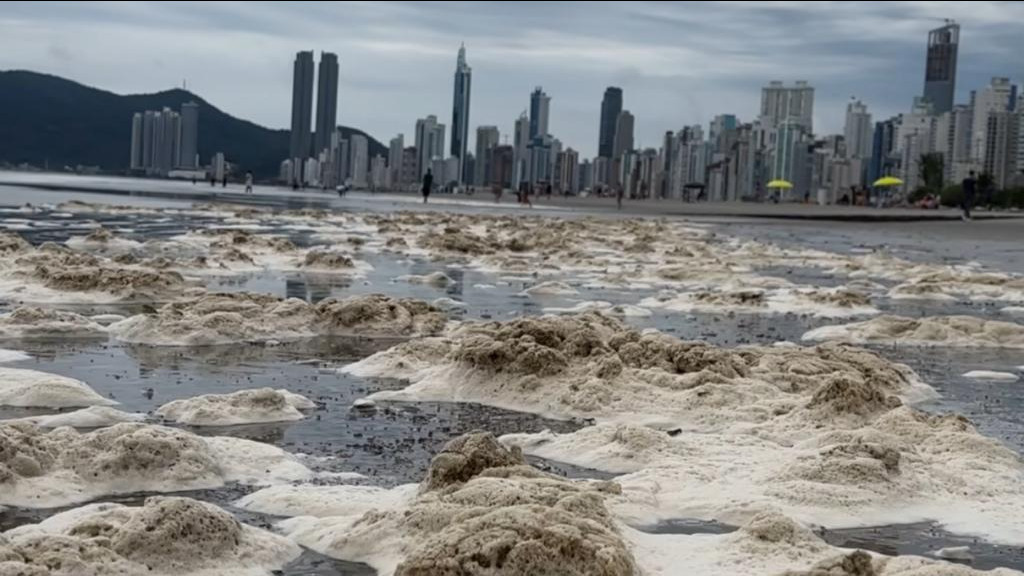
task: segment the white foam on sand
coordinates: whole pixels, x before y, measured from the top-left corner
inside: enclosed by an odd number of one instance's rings
[[[1007,544],[1024,540],[1024,528],[1017,519],[1024,513],[1024,468],[1014,452],[979,433],[962,417],[927,415],[905,405],[936,395],[909,369],[868,351],[833,345],[805,348],[744,347],[732,349],[682,342],[661,334],[627,329],[618,321],[592,314],[582,316],[529,318],[505,323],[464,323],[445,336],[400,345],[346,368],[347,372],[409,379],[407,389],[373,394],[374,399],[474,402],[555,417],[593,418],[598,424],[572,434],[507,438],[530,454],[627,475],[617,479],[624,491],[609,501],[615,515],[637,525],[686,516],[742,523],[768,506],[802,522],[838,527],[935,520],[957,533],[978,534]]]
[[[674,576],[679,574],[772,576],[783,573],[794,576],[871,574],[877,576],[1002,576],[1018,573],[1003,569],[985,573],[958,567],[952,573],[947,564],[914,556],[883,557],[831,547],[805,525],[766,505],[750,510],[737,531],[724,534],[663,534],[643,532],[615,520],[615,501],[625,496],[615,482],[573,481],[544,474],[525,465],[517,452],[494,450],[476,433],[453,440],[434,458],[423,483],[389,489],[354,486],[278,486],[259,491],[235,503],[246,510],[291,517],[278,523],[277,528],[304,546],[335,558],[367,563],[381,574],[434,574],[444,567],[453,573],[477,573],[467,568],[500,563],[507,574],[643,574],[649,576]]]
[[[644,307],[627,304],[615,304],[605,301],[583,301],[569,307],[545,307],[542,311],[546,314],[574,314],[593,311],[602,313],[610,316],[623,317],[632,317],[636,318],[647,317],[652,315],[651,311]]]
[[[872,315],[879,313],[866,296],[848,290],[838,289],[805,289],[783,288],[779,289],[755,289],[724,291],[709,291],[677,293],[670,291],[643,299],[639,304],[651,308],[660,308],[678,312],[762,314],[790,314],[820,317],[846,317]]]
[[[971,379],[1013,382],[1019,380],[1018,375],[1012,373],[995,371],[981,370],[973,370],[963,374],[963,377]]]
[[[558,281],[547,281],[532,286],[523,290],[522,294],[528,296],[570,296],[579,294],[578,290],[566,283]]]
[[[452,278],[443,272],[436,271],[425,275],[404,275],[396,277],[394,281],[401,282],[405,282],[413,284],[422,284],[440,288],[445,287],[456,282]]]
[[[9,313],[0,315],[0,338],[9,339],[49,339],[106,338],[106,333],[101,325],[90,319],[72,312],[28,306],[22,306]]]
[[[140,506],[135,507],[112,503],[91,504],[56,514],[38,524],[23,525],[0,535],[0,569],[6,574],[73,576],[85,575],[104,576],[148,574],[155,576],[265,576],[278,571],[301,554],[301,549],[288,539],[237,521],[231,514],[212,504],[188,498],[150,497]],[[40,564],[52,567],[56,570],[36,570]]]
[[[235,502],[235,506],[248,511],[287,517],[301,517],[322,518],[342,516],[358,517],[374,509],[391,508],[407,503],[414,498],[418,490],[418,484],[408,484],[389,489],[373,486],[347,485],[324,486],[316,485],[281,485],[268,487],[248,495]]]
[[[141,314],[111,325],[108,329],[112,335],[122,341],[160,346],[194,346],[295,340],[320,335],[347,335],[404,337],[438,332],[445,324],[445,315],[441,310],[419,300],[391,298],[380,294],[355,295],[344,299],[327,298],[314,305],[295,298],[282,299],[275,296],[243,292],[204,295],[200,298],[167,304],[154,314]]]
[[[410,380],[410,385],[403,390],[378,392],[370,397],[376,399],[478,402],[508,409],[538,413],[558,418],[581,417],[627,420],[633,415],[656,416],[674,421],[700,415],[706,419],[721,417],[731,421],[746,413],[754,421],[777,407],[770,405],[775,399],[796,398],[778,388],[795,377],[785,368],[791,363],[810,373],[863,378],[861,363],[878,364],[891,376],[892,394],[916,394],[922,390],[932,391],[906,367],[885,362],[873,354],[841,348],[813,349],[754,348],[731,351],[700,343],[686,343],[657,332],[639,332],[608,316],[591,313],[583,315],[534,317],[502,323],[464,323],[452,329],[446,338],[425,339],[400,345],[344,367],[342,371],[364,377],[382,376]],[[697,411],[703,405],[720,406],[721,411]],[[703,384],[714,391],[715,399],[707,397]],[[804,386],[821,385],[822,379],[808,381]],[[734,381],[743,382],[743,386],[728,385]]]
[[[107,406],[92,406],[74,411],[48,415],[33,416],[0,422],[23,422],[32,424],[41,428],[51,429],[66,426],[77,428],[99,428],[127,422],[143,422],[147,415],[139,413],[126,413]]]
[[[0,504],[33,508],[62,506],[114,494],[141,492],[173,492],[186,490],[216,488],[231,482],[260,485],[309,480],[315,475],[295,457],[272,445],[231,437],[202,437],[180,429],[137,423],[122,423],[89,432],[78,432],[65,426],[48,432],[27,423],[0,424],[0,443],[10,447],[0,458]]]
[[[820,327],[806,332],[801,339],[805,341],[840,341],[858,344],[885,344],[919,346],[1019,348],[1024,348],[1024,326],[1008,322],[990,320],[969,316],[948,316],[913,318],[885,315],[865,321],[842,325]]]
[[[315,403],[300,395],[284,390],[274,390],[270,388],[242,390],[227,394],[211,394],[169,402],[156,410],[155,415],[165,420],[192,426],[224,426],[301,420],[305,417],[301,411],[315,408]]]
[[[836,528],[927,521],[939,522],[951,532],[976,535],[1011,545],[1024,539],[1024,529],[1017,520],[1024,511],[1024,469],[1014,453],[997,442],[980,435],[964,421],[951,417],[927,416],[905,407],[886,412],[857,426],[849,417],[845,426],[823,425],[783,431],[794,423],[792,415],[780,417],[745,431],[707,432],[700,428],[671,436],[660,430],[638,426],[601,424],[570,434],[509,435],[502,440],[536,456],[622,474],[617,479],[623,494],[609,498],[609,506],[616,516],[634,525],[648,525],[675,518],[695,518],[741,524],[758,511],[773,508],[804,523]]]
[[[0,406],[55,408],[98,406],[105,406],[117,404],[115,401],[105,398],[97,393],[85,383],[72,378],[34,370],[11,368],[0,368]]]
[[[13,350],[0,348],[0,363],[18,362],[19,361],[30,360],[32,357],[26,353],[18,350]]]

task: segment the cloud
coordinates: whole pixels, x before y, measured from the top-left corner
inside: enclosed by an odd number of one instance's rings
[[[494,2],[298,2],[5,2],[0,19],[0,68],[22,68],[57,74],[116,92],[153,92],[188,81],[191,88],[225,111],[273,127],[286,127],[290,119],[291,66],[296,50],[336,51],[341,59],[339,121],[365,129],[382,141],[401,131],[410,140],[416,118],[432,113],[450,125],[452,77],[458,45],[464,41],[474,71],[471,125],[495,124],[506,134],[537,84],[552,97],[551,129],[563,142],[591,156],[596,150],[600,99],[606,85],[622,86],[626,105],[637,118],[637,142],[656,147],[665,131],[708,121],[715,114],[732,113],[749,122],[758,110],[761,85],[772,79],[807,79],[816,87],[815,124],[820,133],[841,131],[845,103],[852,94],[865,100],[877,118],[905,111],[921,89],[926,32],[946,18],[956,18],[963,26],[958,89],[960,102],[992,76],[1015,74],[1024,40],[1013,23],[1024,19],[1024,3],[1014,2]]]

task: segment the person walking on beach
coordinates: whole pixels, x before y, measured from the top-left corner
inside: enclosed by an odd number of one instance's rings
[[[226,188],[226,186],[228,178],[227,174],[225,173],[222,178],[222,188]]]
[[[423,178],[421,191],[423,196],[423,202],[425,205],[428,201],[428,198],[431,192],[433,183],[433,177],[432,172],[430,168],[428,168],[426,173]]]
[[[622,208],[623,201],[624,195],[624,188],[619,185],[616,189],[616,195],[617,207],[620,211]]]
[[[967,178],[963,180],[961,185],[962,195],[962,208],[963,212],[962,216],[962,220],[967,221],[971,220],[970,210],[974,203],[975,194],[977,181],[975,177],[975,172],[971,170]]]
[[[253,191],[253,177],[251,171],[247,171],[245,178],[245,193],[251,194]]]

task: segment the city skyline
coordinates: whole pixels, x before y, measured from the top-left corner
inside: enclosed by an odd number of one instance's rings
[[[251,9],[225,3],[211,16],[201,4],[161,5],[128,2],[129,10],[102,4],[67,5],[69,9],[40,11],[31,4],[14,2],[0,19],[22,24],[46,19],[48,34],[24,34],[25,26],[6,27],[14,32],[0,41],[0,68],[26,68],[63,75],[85,83],[120,92],[153,92],[187,82],[190,89],[228,112],[275,128],[288,128],[290,66],[282,65],[287,55],[312,45],[338,54],[342,63],[339,78],[345,103],[336,121],[361,128],[383,142],[394,133],[408,133],[415,118],[444,113],[451,102],[451,56],[463,38],[472,52],[476,74],[467,147],[473,151],[475,126],[496,124],[511,143],[511,123],[527,102],[531,88],[540,84],[552,99],[549,131],[586,158],[597,154],[601,93],[610,85],[623,87],[626,107],[636,115],[636,147],[658,146],[666,129],[707,122],[725,112],[747,122],[757,114],[760,87],[771,79],[806,79],[815,87],[814,132],[841,134],[849,96],[857,96],[881,119],[909,109],[911,98],[921,93],[927,31],[941,25],[940,18],[955,18],[963,26],[955,103],[966,102],[968,91],[984,86],[991,76],[1008,76],[1016,82],[1019,73],[1011,57],[1024,41],[1011,35],[1003,22],[1024,14],[1020,5],[991,2],[889,5],[776,3],[771,6],[722,4],[679,6],[642,3],[604,4],[596,14],[593,6],[554,3],[550,26],[538,21],[537,11],[527,5],[493,6],[389,3],[310,7],[319,22],[339,13],[374,25],[341,40],[326,34],[326,24],[303,19],[309,33],[289,38],[296,24],[282,22],[281,31],[272,28],[284,7],[270,2]],[[115,47],[81,40],[97,23],[147,38],[139,51],[111,53]],[[474,28],[470,23],[498,15],[504,26],[520,21],[537,23],[519,39],[494,38],[488,26]],[[556,29],[558,20],[577,17],[606,26],[613,20],[622,24],[615,34],[600,36]],[[188,59],[193,50],[217,48],[219,65],[211,72],[204,58]],[[730,36],[744,39],[743,45],[701,42],[701,38]],[[181,49],[181,58],[165,59],[159,49]],[[453,19],[443,33],[431,27],[435,20]],[[687,34],[667,34],[668,22],[687,30]],[[258,36],[260,44],[253,50],[241,39]],[[184,29],[174,31],[159,22],[171,22]],[[804,30],[795,41],[785,31]],[[225,33],[232,42],[217,43]]]

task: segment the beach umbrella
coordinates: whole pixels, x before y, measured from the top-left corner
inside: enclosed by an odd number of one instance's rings
[[[776,179],[767,183],[766,187],[770,189],[792,189],[794,185],[790,182],[785,180],[780,179]]]
[[[878,187],[884,187],[899,186],[905,184],[901,179],[891,176],[885,176],[880,178],[873,183],[873,186]]]

